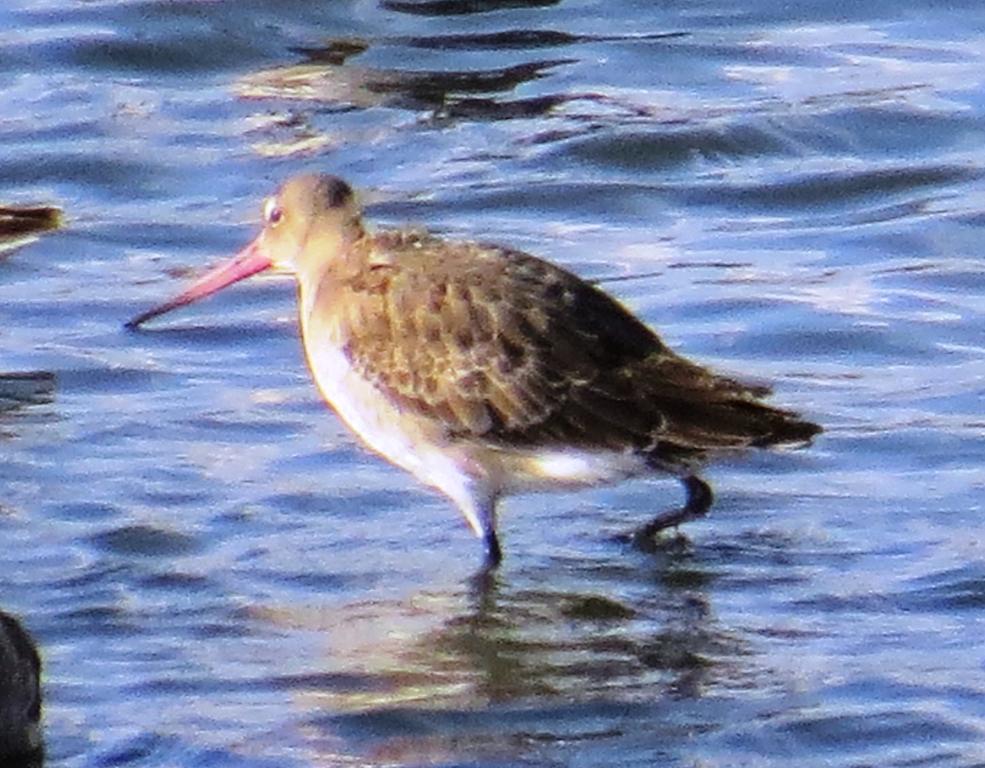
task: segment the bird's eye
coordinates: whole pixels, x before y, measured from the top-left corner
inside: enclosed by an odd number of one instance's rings
[[[263,217],[266,224],[270,226],[276,226],[283,218],[283,210],[277,203],[276,198],[269,198],[264,205]]]

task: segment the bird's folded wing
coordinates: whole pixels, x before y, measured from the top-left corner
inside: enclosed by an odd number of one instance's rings
[[[670,351],[652,331],[606,294],[569,273],[526,253],[488,246],[443,244],[443,254],[419,260],[411,247],[345,290],[351,331],[345,350],[353,367],[404,410],[434,421],[450,438],[463,437],[519,447],[563,444],[602,449],[652,451],[663,441],[689,449],[748,444],[768,425],[750,425],[750,415],[766,411],[781,419],[789,414],[755,402],[767,391],[716,375]],[[430,240],[423,239],[415,250],[427,252]]]

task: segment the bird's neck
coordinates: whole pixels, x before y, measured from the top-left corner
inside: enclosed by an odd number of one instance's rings
[[[337,334],[344,333],[338,322],[342,318],[334,318],[343,304],[343,297],[353,285],[361,282],[372,269],[375,250],[373,236],[360,228],[339,244],[332,258],[303,266],[297,273],[302,330],[306,333],[311,325],[320,326],[322,333]]]
[[[305,242],[303,250],[306,257],[299,260],[296,266],[297,277],[302,287],[319,286],[327,279],[337,282],[350,279],[364,270],[372,250],[372,236],[367,233],[360,224],[356,223],[340,233],[313,232]]]

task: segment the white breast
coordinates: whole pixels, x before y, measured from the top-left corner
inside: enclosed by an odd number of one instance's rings
[[[455,502],[478,535],[484,532],[479,510],[489,505],[499,490],[484,469],[476,464],[468,452],[442,441],[424,420],[414,414],[405,413],[394,403],[355,370],[340,346],[325,338],[310,338],[303,314],[302,331],[309,368],[323,397],[353,432],[371,449],[392,463],[408,471],[423,483],[441,491]]]

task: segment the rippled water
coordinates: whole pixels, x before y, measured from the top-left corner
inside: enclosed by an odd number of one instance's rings
[[[985,225],[985,13],[977,3],[752,3],[519,0],[359,0],[331,2],[11,1],[0,7],[0,204],[58,205],[66,225],[19,249],[0,250],[0,372],[38,373],[0,379],[0,607],[19,615],[43,647],[48,766],[613,765],[971,766],[985,763],[985,661],[983,229]],[[448,504],[362,450],[319,401],[302,363],[290,281],[261,278],[135,335],[121,323],[174,291],[189,273],[230,253],[253,235],[260,198],[288,174],[311,166],[343,175],[361,188],[374,222],[423,224],[448,235],[497,240],[547,256],[605,284],[686,355],[775,385],[777,399],[827,427],[811,449],[728,458],[707,473],[719,496],[710,516],[651,554],[628,547],[619,535],[680,498],[676,482],[657,479],[578,494],[510,499],[501,526],[508,559],[490,584],[473,581],[481,550]]]

